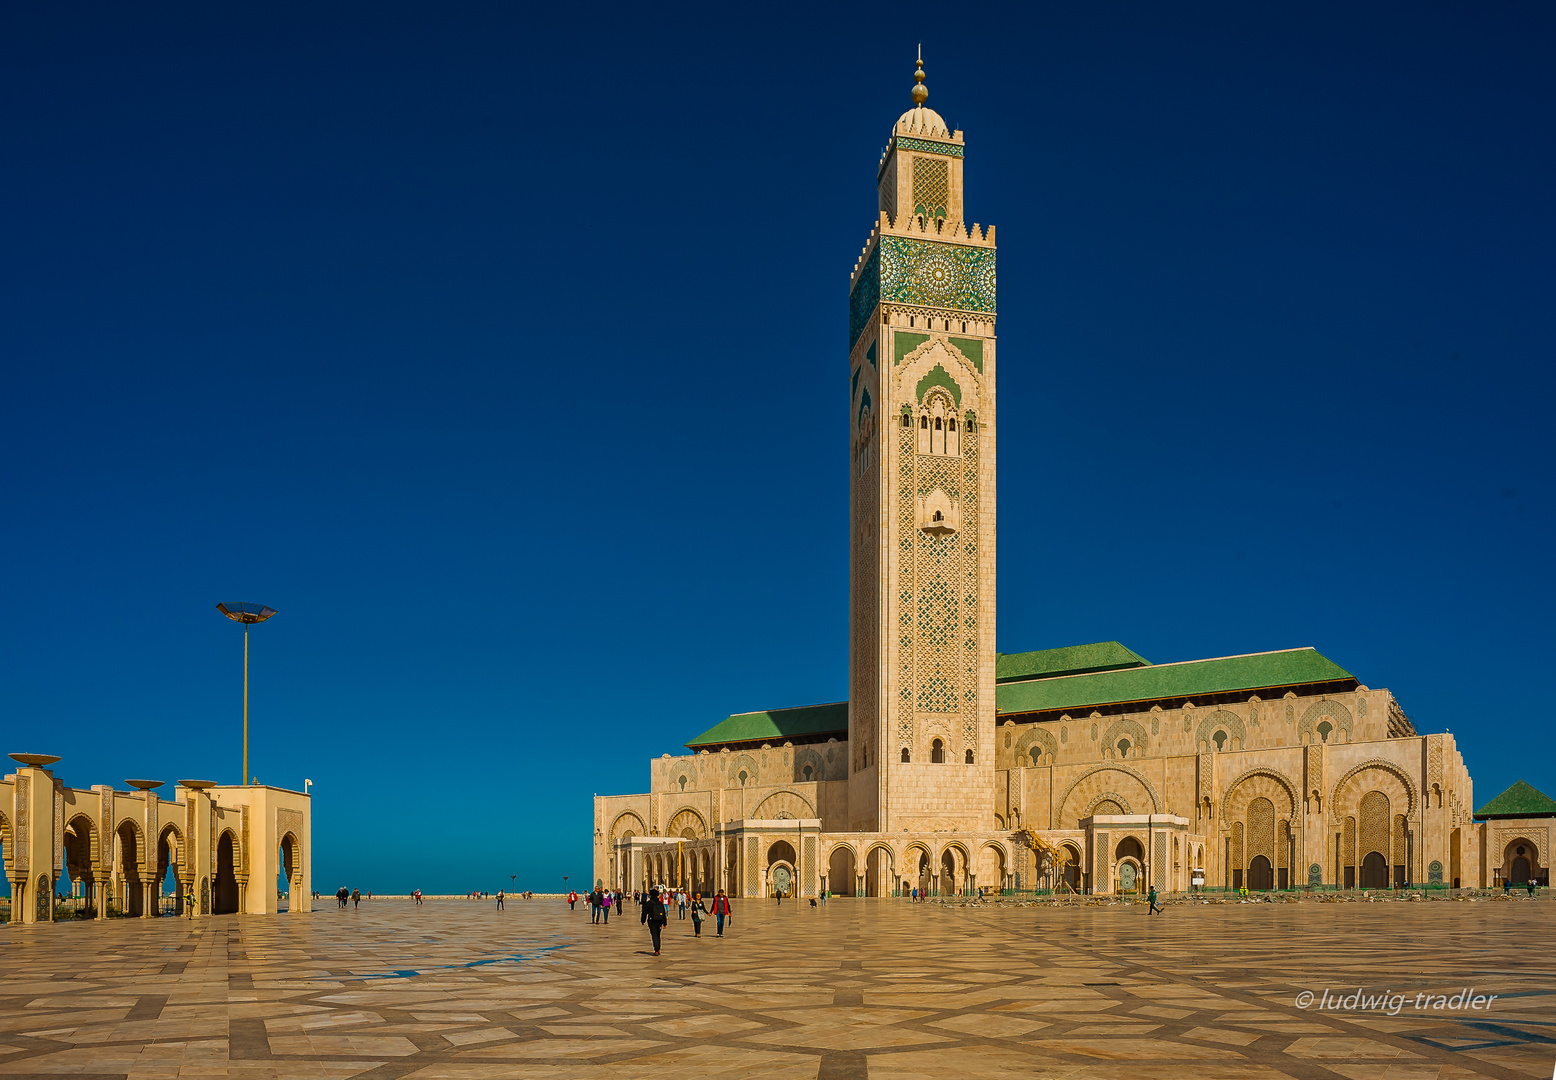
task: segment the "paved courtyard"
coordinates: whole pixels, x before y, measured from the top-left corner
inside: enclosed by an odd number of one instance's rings
[[[376,900],[342,913],[329,901],[311,916],[226,916],[199,921],[139,920],[0,928],[0,1076],[179,1077],[553,1078],[722,1077],[840,1080],[994,1077],[1349,1078],[1550,1077],[1556,1069],[1556,966],[1550,940],[1556,902],[1179,905],[1148,919],[1143,907],[965,908],[840,899],[823,908],[747,900],[726,938],[691,939],[691,922],[671,921],[662,957],[653,957],[635,917],[598,927],[557,900],[510,901],[504,913],[483,902]],[[1386,1003],[1322,1010],[1322,1001],[1357,991],[1400,997],[1395,1017]],[[1494,999],[1475,1009],[1447,1007],[1463,988]],[[1296,1003],[1303,991],[1318,997],[1307,1010]]]

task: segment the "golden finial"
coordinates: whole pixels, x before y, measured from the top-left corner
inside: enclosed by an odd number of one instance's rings
[[[915,83],[911,91],[911,97],[916,106],[923,106],[928,97],[928,91],[924,84],[925,74],[923,70],[922,49],[921,43],[918,48],[917,70],[914,77]]]

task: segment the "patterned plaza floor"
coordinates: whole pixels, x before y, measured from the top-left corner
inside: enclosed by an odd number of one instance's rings
[[[1138,907],[957,907],[870,900],[835,900],[825,907],[741,900],[726,937],[693,939],[690,922],[671,921],[660,958],[634,917],[595,926],[556,900],[510,901],[503,913],[488,902],[375,900],[342,912],[326,897],[324,909],[305,916],[138,920],[0,928],[0,1077],[344,1077],[470,1080],[547,1077],[841,1080],[947,1078],[1346,1078],[1551,1077],[1556,1070],[1556,974],[1552,902],[1173,905],[1159,918]],[[1400,998],[1394,1017],[1386,1003],[1319,1006],[1357,991]],[[1463,988],[1495,999],[1474,1010],[1448,1007]]]

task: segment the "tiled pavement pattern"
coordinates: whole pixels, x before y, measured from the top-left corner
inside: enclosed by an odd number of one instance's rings
[[[1347,1078],[1548,1077],[1556,1066],[1556,991],[1550,933],[1556,902],[1179,905],[1148,919],[1143,907],[963,908],[848,899],[818,908],[741,901],[727,938],[692,940],[690,922],[671,921],[662,957],[649,955],[646,934],[631,917],[600,927],[556,901],[511,901],[501,914],[488,903],[375,901],[346,912],[325,908],[308,916],[140,920],[0,928],[0,1080],[30,1076],[283,1078],[703,1078],[830,1080],[1011,1077],[1128,1078]],[[1355,988],[1449,994],[1466,985],[1500,996],[1489,1013],[1320,1014],[1294,1007],[1298,991]]]

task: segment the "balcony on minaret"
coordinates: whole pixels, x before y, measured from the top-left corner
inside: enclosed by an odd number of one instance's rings
[[[960,529],[960,515],[958,502],[950,498],[938,487],[919,500],[918,528],[926,534],[937,538],[952,535]]]

